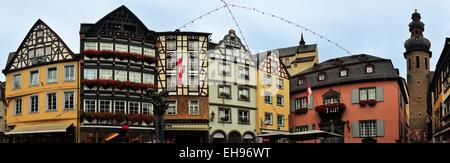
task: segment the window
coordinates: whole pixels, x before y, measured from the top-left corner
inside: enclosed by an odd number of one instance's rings
[[[408,70],[411,70],[411,58],[408,58]]]
[[[192,55],[189,59],[189,64],[190,70],[198,70],[199,68],[199,63],[198,65],[199,60],[198,57],[194,57]]]
[[[372,65],[368,65],[367,67],[366,65],[366,70],[365,70],[367,74],[370,74],[374,72],[374,67]]]
[[[176,40],[169,40],[167,41],[166,42],[166,50],[169,51],[173,51],[177,49]]]
[[[98,50],[98,43],[92,42],[85,42],[85,45],[84,50]]]
[[[113,44],[111,43],[102,43],[104,42],[100,43],[100,50],[105,51],[113,51]]]
[[[20,98],[15,100],[14,111],[15,115],[19,115],[22,114],[22,99]]]
[[[282,95],[277,95],[276,100],[276,102],[278,106],[284,106],[284,96]]]
[[[425,58],[425,69],[428,70],[428,58]]]
[[[247,67],[241,67],[243,66],[239,67],[238,73],[239,79],[242,79],[249,80],[249,68]]]
[[[360,101],[372,100],[376,100],[376,88],[362,88],[364,89],[359,89],[359,93]]]
[[[231,86],[223,85],[222,85],[218,87],[219,89],[219,98],[231,98]]]
[[[74,107],[74,92],[72,91],[70,92],[64,92],[64,109],[73,109]]]
[[[35,57],[35,50],[33,49],[29,50],[28,51],[28,55],[29,59],[31,59]]]
[[[279,115],[281,114],[277,115],[277,125],[280,126],[284,126],[284,115]]]
[[[270,104],[272,104],[272,93],[270,92],[265,92],[264,95],[264,99],[265,103]]]
[[[264,120],[264,125],[272,125],[273,123],[273,117],[272,113],[265,113]]]
[[[360,136],[363,137],[375,137],[377,136],[376,121],[360,121]]]
[[[137,72],[129,72],[129,80],[130,82],[141,83],[141,73]]]
[[[238,88],[238,99],[242,101],[250,101],[249,94],[250,96],[249,92],[249,89],[247,88]]]
[[[244,124],[250,124],[250,122],[249,111],[247,110],[239,110],[238,114],[239,118],[239,123]]]
[[[348,74],[348,70],[344,68],[345,69],[341,69],[340,72],[340,77],[346,77]]]
[[[231,123],[231,110],[228,108],[219,108],[219,122],[226,123]]]
[[[188,82],[190,82],[189,87],[190,91],[198,91],[199,83],[199,81],[198,76],[194,76],[194,75],[190,77],[190,81]]]
[[[174,76],[167,76],[167,90],[170,91],[176,91],[177,83],[177,78]]]
[[[173,55],[173,53],[169,53],[169,55],[167,59],[167,64],[166,66],[168,70],[174,70],[176,68],[177,60],[176,55]]]
[[[277,84],[277,88],[280,89],[284,89],[284,86],[283,79],[279,78],[281,79],[278,79]]]
[[[97,69],[84,69],[84,79],[91,80],[93,80],[97,79]]]
[[[231,65],[226,63],[219,63],[219,73],[224,75],[225,76],[231,76]]]
[[[97,108],[96,100],[84,100],[84,111],[87,112],[96,112],[96,106]]]
[[[140,112],[140,103],[138,102],[129,102],[128,106],[129,108],[129,113],[132,114],[139,114]]]
[[[197,41],[188,41],[188,50],[191,51],[198,51],[199,47],[199,42]]]
[[[21,87],[22,80],[21,75],[22,74],[15,74],[13,77],[13,89],[20,89]]]
[[[420,60],[419,56],[416,56],[416,68],[420,68]]]
[[[34,95],[36,96],[31,96],[30,99],[30,112],[33,113],[38,112],[39,104],[38,95]]]
[[[142,54],[142,47],[130,45],[130,53],[141,54]]]
[[[303,97],[295,99],[294,104],[294,106],[295,110],[300,109],[307,109],[307,106],[306,97]]]
[[[74,81],[75,79],[75,65],[65,65],[64,68],[64,81]]]
[[[154,57],[155,55],[155,49],[148,48],[144,48],[144,55],[149,56],[150,56]]]
[[[114,70],[114,74],[115,72],[114,76],[115,80],[122,81],[128,81],[127,78],[127,71],[119,70]]]
[[[191,100],[190,102],[189,100],[189,115],[198,115],[200,114],[199,105],[199,101],[195,100]]]
[[[154,84],[154,76],[155,75],[151,74],[144,73],[143,75],[144,77],[143,82],[146,84]]]
[[[326,74],[322,72],[323,73],[319,73],[318,80],[321,81],[325,80]]]
[[[324,99],[324,103],[325,105],[332,104],[336,104],[340,102],[339,97],[340,96],[330,96],[332,97],[327,97]]]
[[[47,111],[56,111],[57,109],[57,94],[55,93],[50,93],[48,94],[47,95]]]
[[[45,48],[45,55],[51,55],[52,53],[52,48],[49,46]]]
[[[47,71],[47,82],[49,83],[53,83],[57,82],[58,78],[57,80],[58,76],[57,69],[56,67],[51,67],[53,68],[48,68]]]
[[[176,115],[177,113],[177,105],[176,101],[168,101],[169,106],[166,112],[167,112],[167,115]]]
[[[297,126],[296,128],[295,126],[295,130],[296,134],[298,132],[304,132],[309,130],[309,127],[307,126]]]
[[[298,80],[298,84],[297,82],[298,86],[300,86],[305,84],[305,79],[301,78],[299,79]]]
[[[124,101],[115,101],[114,104],[114,113],[121,113],[125,114],[126,112],[126,102]]]
[[[43,48],[39,48],[35,49],[35,57],[40,57],[44,56],[44,48],[42,47]]]
[[[142,114],[147,115],[153,115],[153,105],[149,103],[143,103],[142,106]]]
[[[99,100],[99,112],[110,112],[111,110],[111,101],[101,100]]]
[[[264,84],[270,86],[272,83],[272,76],[270,75],[265,75],[264,78]]]
[[[112,80],[113,79],[112,70],[110,69],[100,69],[100,79]]]
[[[115,51],[124,52],[128,52],[128,46],[124,44],[116,44],[115,49]]]
[[[30,86],[37,86],[39,83],[39,71],[35,70],[37,71],[31,71],[30,74]]]

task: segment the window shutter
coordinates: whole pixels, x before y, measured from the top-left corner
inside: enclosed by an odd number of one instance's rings
[[[377,124],[376,129],[377,130],[376,133],[377,131],[377,136],[384,136],[384,121],[380,120],[377,120],[377,122],[376,126]]]
[[[311,95],[309,100],[308,103],[308,108],[309,110],[313,109],[314,105],[314,96]]]
[[[352,101],[352,105],[353,104],[359,103],[359,89],[353,89],[352,92],[351,97]]]
[[[383,87],[376,87],[376,100],[379,101],[384,101],[384,91]]]
[[[360,125],[359,121],[354,121],[352,124],[352,137],[360,137]]]

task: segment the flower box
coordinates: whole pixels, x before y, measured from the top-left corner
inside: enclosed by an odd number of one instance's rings
[[[308,109],[304,108],[298,108],[300,109],[296,109],[294,112],[294,114],[298,115],[305,114],[307,113]]]

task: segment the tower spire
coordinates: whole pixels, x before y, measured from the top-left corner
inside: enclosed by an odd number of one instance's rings
[[[299,43],[301,47],[307,46],[306,45],[306,44],[304,40],[303,33],[301,33],[301,39]]]

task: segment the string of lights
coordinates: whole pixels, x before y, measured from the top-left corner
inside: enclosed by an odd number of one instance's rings
[[[250,50],[248,44],[242,31],[239,24],[236,19],[234,15],[229,7],[228,3],[227,3],[223,0],[221,0],[225,5],[235,24],[242,38],[247,49]]]
[[[190,21],[176,29],[181,29],[187,27],[189,25],[194,23],[198,20],[204,18],[204,17],[213,13],[217,11],[222,10],[220,9],[227,7],[224,5],[220,7],[219,7],[208,12],[196,18],[191,21]]]
[[[262,15],[266,15],[284,22],[294,26],[306,32],[308,32],[322,39],[335,46],[344,51],[348,54],[351,55],[352,53],[341,45],[334,41],[310,29],[299,24],[277,15],[254,8],[247,7],[245,6],[228,3],[227,3],[222,0],[221,0],[225,5],[222,6],[206,13],[185,24],[179,28],[179,29],[187,27],[187,26],[196,22],[200,19],[201,19],[223,8],[227,8],[228,12],[232,15],[233,21],[235,21],[235,23],[239,31],[243,38],[245,44],[248,46],[248,45],[240,29],[240,27],[230,9],[230,7],[238,8],[262,14]]]

